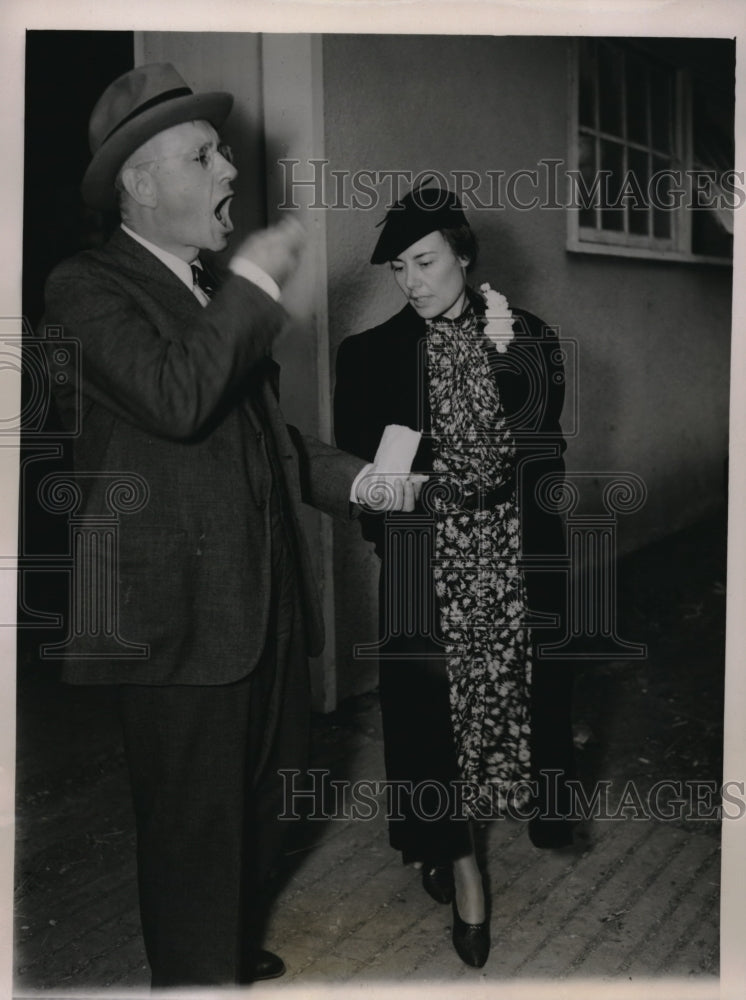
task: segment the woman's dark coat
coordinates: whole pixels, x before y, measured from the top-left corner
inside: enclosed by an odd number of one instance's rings
[[[537,802],[541,814],[556,815],[555,788],[560,787],[559,815],[568,813],[569,802],[564,779],[574,775],[571,724],[571,667],[563,660],[552,660],[540,647],[562,639],[567,587],[561,567],[550,568],[553,559],[566,553],[562,520],[545,497],[536,496],[539,483],[562,482],[564,443],[559,421],[564,397],[562,351],[555,332],[527,311],[513,309],[515,337],[505,354],[488,348],[501,403],[516,440],[515,482],[521,519],[522,548],[530,612],[554,616],[554,626],[533,626],[532,741],[532,769],[541,790]],[[339,347],[334,407],[337,446],[372,462],[386,424],[402,424],[424,433],[412,468],[425,472],[431,471],[430,421],[426,364],[426,324],[409,305],[381,325],[345,339]],[[530,823],[530,833],[536,846],[553,846],[570,841],[568,823],[542,821],[541,816]],[[360,520],[364,537],[375,544],[378,555],[384,556],[385,515],[363,515]],[[476,312],[484,312],[483,299],[469,289],[469,298]],[[552,772],[561,771],[563,780],[557,782]]]

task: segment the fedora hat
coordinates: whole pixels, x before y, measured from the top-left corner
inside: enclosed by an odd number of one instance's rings
[[[106,210],[116,208],[117,200],[114,184],[118,171],[129,155],[154,135],[172,126],[193,120],[207,120],[217,129],[222,125],[233,104],[232,94],[217,92],[195,94],[169,62],[139,66],[122,75],[109,85],[98,100],[91,114],[88,133],[92,159],[85,173],[81,188],[83,200],[92,208]]]
[[[405,249],[435,230],[458,228],[469,225],[458,196],[449,190],[438,186],[427,187],[423,185],[414,189],[393,205],[382,222],[383,228],[371,258],[371,264],[380,264],[393,260]]]

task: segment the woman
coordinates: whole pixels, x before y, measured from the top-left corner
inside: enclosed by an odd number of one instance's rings
[[[371,462],[388,425],[401,425],[423,433],[411,469],[429,474],[416,513],[387,518],[362,514],[362,531],[382,559],[380,689],[387,777],[400,791],[389,825],[390,841],[407,862],[422,863],[423,885],[433,898],[453,905],[453,944],[464,962],[481,968],[489,952],[488,913],[467,816],[503,813],[508,805],[524,807],[528,779],[550,769],[552,780],[539,785],[529,831],[535,846],[560,846],[571,841],[569,825],[562,815],[572,763],[568,668],[537,663],[527,611],[557,611],[563,606],[558,574],[522,572],[520,556],[563,553],[560,517],[535,501],[535,485],[545,472],[561,477],[563,444],[558,421],[562,403],[561,365],[556,342],[545,338],[544,324],[526,312],[508,310],[504,299],[484,286],[491,314],[485,318],[485,300],[467,287],[465,274],[476,260],[476,242],[456,195],[439,188],[419,188],[390,210],[370,262],[388,263],[408,303],[382,326],[345,339],[338,352],[334,426],[338,445]],[[465,786],[468,782],[470,808],[464,808]]]

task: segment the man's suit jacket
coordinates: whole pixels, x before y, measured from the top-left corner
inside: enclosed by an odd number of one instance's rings
[[[101,647],[101,636],[76,639],[77,655],[64,664],[63,677],[81,683],[217,684],[238,680],[252,671],[264,647],[270,599],[270,490],[273,476],[287,508],[311,655],[323,646],[323,621],[307,548],[298,523],[298,505],[303,501],[335,515],[349,517],[349,484],[364,463],[286,426],[277,401],[277,367],[269,355],[272,340],[287,318],[282,308],[260,289],[240,276],[230,275],[207,307],[202,307],[188,288],[156,257],[120,230],[103,248],[82,253],[58,266],[47,279],[45,324],[61,325],[65,336],[80,341],[81,375],[57,396],[63,421],[72,419],[76,385],[82,394],[82,432],[74,443],[75,472],[83,492],[82,513],[87,517],[108,514],[107,490],[115,473],[139,475],[147,484],[147,501],[141,509],[118,516],[117,631],[123,641],[149,645],[148,658],[88,657]],[[55,350],[48,351],[54,378]]]

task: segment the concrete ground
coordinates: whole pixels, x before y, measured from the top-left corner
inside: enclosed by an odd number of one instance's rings
[[[671,998],[715,996],[719,966],[720,832],[713,791],[721,780],[725,555],[724,518],[691,529],[624,560],[620,568],[620,636],[648,645],[645,659],[584,662],[578,669],[575,711],[579,766],[585,789],[602,790],[595,816],[579,829],[574,848],[543,852],[531,846],[523,822],[501,819],[478,830],[492,903],[492,952],[484,970],[469,969],[457,959],[450,942],[451,912],[425,895],[416,870],[403,866],[388,845],[382,809],[370,808],[371,818],[346,816],[351,802],[340,801],[336,818],[300,821],[292,826],[266,943],[287,961],[286,977],[251,991],[256,996],[285,989],[306,996],[398,984],[434,993],[486,995],[509,985],[511,997],[542,996],[545,988],[561,988],[563,996],[577,996],[585,980],[598,979],[615,997],[653,977]],[[66,689],[26,658],[19,676],[15,976],[17,996],[103,994],[110,997],[147,991],[148,975],[139,927],[134,874],[134,836],[124,768],[111,701],[106,691]],[[330,715],[314,717],[313,764],[332,780],[383,779],[381,731],[376,694],[351,699]]]

